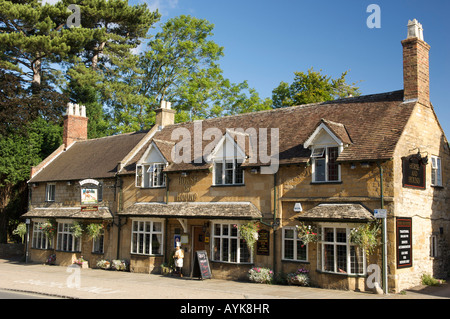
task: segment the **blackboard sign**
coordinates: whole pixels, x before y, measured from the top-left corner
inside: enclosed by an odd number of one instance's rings
[[[412,218],[406,218],[398,217],[396,221],[397,245],[397,268],[405,268],[412,267]]]
[[[424,189],[425,185],[426,175],[425,177],[426,168],[421,159],[414,155],[402,158],[402,162],[403,168],[402,166],[403,178],[403,187],[410,187]]]
[[[194,265],[193,273],[193,277],[198,277],[202,279],[211,279],[212,277],[208,258],[207,254],[205,250],[199,250],[201,251],[196,251]]]
[[[257,255],[263,255],[268,256],[269,254],[270,242],[270,235],[268,231],[266,230],[260,230],[259,233],[259,237],[257,243],[257,249],[256,251]]]

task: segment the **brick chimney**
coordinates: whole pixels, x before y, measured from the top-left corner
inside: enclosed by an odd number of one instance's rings
[[[161,105],[160,108],[155,110],[156,114],[155,125],[156,125],[161,128],[165,126],[174,124],[176,111],[171,109],[171,103],[166,101],[161,101]]]
[[[408,22],[408,32],[407,39],[402,41],[403,51],[403,66],[404,88],[404,100],[412,100],[416,99],[420,103],[428,107],[430,106],[429,52],[431,47],[424,41],[422,25],[415,19]]]
[[[63,143],[66,148],[76,141],[87,140],[87,129],[88,119],[86,116],[86,110],[84,105],[80,105],[71,103],[68,103],[66,114],[64,117]]]

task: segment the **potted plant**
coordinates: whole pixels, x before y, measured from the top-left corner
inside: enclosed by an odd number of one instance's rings
[[[110,269],[111,263],[109,261],[105,260],[101,260],[97,262],[96,267],[99,268],[103,269],[107,270],[105,269]]]
[[[51,246],[54,237],[56,233],[57,227],[56,221],[50,219],[43,223],[42,223],[40,227],[42,231],[46,236]]]
[[[84,269],[89,268],[88,264],[88,260],[87,262],[83,257],[82,255],[79,259],[75,259],[73,262],[73,264],[77,264],[78,265],[82,268]]]
[[[252,267],[248,272],[249,281],[257,283],[271,284],[273,281],[274,273],[271,269],[262,267]]]
[[[287,281],[289,285],[308,286],[310,286],[310,283],[309,270],[303,268],[299,268],[295,273],[289,273],[287,276]]]
[[[56,256],[57,255],[53,254],[51,255],[47,258],[46,263],[48,265],[55,265],[56,260]]]
[[[255,222],[248,222],[250,223],[239,225],[238,227],[235,225],[233,226],[238,228],[239,232],[241,238],[244,239],[247,245],[251,252],[252,253],[253,253],[254,245],[257,241],[259,237],[259,224]]]
[[[161,274],[164,275],[170,275],[172,271],[172,267],[167,263],[162,263],[160,267],[161,267]]]

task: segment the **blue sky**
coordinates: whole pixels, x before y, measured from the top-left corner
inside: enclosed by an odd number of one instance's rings
[[[343,71],[349,71],[347,78],[348,82],[357,82],[363,95],[403,89],[402,58],[401,40],[406,38],[408,20],[416,19],[423,25],[425,41],[431,45],[430,60],[431,99],[440,122],[449,139],[450,131],[450,25],[448,16],[450,12],[450,0],[370,1],[353,0],[337,1],[326,1],[282,0],[277,1],[257,0],[131,0],[135,3],[145,1],[153,8],[158,8],[162,14],[161,22],[181,14],[190,15],[207,20],[215,25],[213,41],[224,47],[225,56],[219,61],[225,76],[234,82],[248,81],[250,87],[255,88],[262,98],[271,97],[272,90],[282,81],[291,83],[294,71],[306,71],[311,67],[333,77],[338,77]],[[381,28],[369,29],[366,22],[371,13],[367,13],[367,7],[371,4],[377,4],[381,10]]]

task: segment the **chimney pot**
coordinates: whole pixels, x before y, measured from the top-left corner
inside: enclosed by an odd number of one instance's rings
[[[77,141],[87,140],[87,127],[88,119],[86,116],[86,110],[84,105],[80,105],[71,103],[68,103],[66,115],[64,117],[64,121],[63,142],[66,148],[74,142]]]
[[[174,124],[174,119],[176,111],[171,109],[171,102],[163,101],[161,101],[161,106],[159,109],[155,110],[156,114],[155,124],[158,128],[161,127]]]

